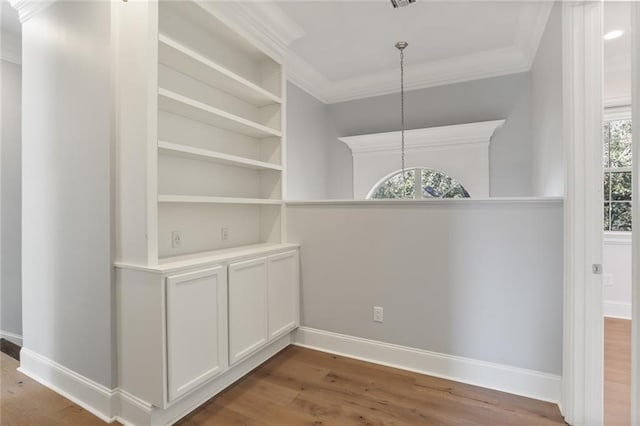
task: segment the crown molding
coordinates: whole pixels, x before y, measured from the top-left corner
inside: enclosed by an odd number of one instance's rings
[[[34,16],[43,11],[47,8],[59,0],[9,0],[9,2],[13,8],[17,11],[21,23],[23,24]]]
[[[391,70],[335,81],[330,80],[289,48],[292,42],[304,36],[304,30],[297,24],[274,2],[215,2],[216,14],[221,15],[224,19],[270,54],[282,62],[286,70],[287,79],[322,102],[329,104],[399,92],[397,70]],[[523,2],[523,9],[519,18],[519,31],[512,46],[483,52],[406,67],[406,90],[414,90],[482,79],[529,71],[553,6],[553,2]],[[209,2],[203,2],[210,10]]]
[[[304,30],[294,21],[274,2],[250,2],[246,3],[233,1],[211,2],[200,0],[196,0],[202,7],[221,19],[276,59],[281,60],[289,54],[289,45],[296,40],[304,36]]]
[[[527,59],[530,67],[534,60],[552,10],[555,2],[545,2],[527,3],[522,3],[522,9],[518,21],[518,30],[515,39],[515,46],[519,48]]]
[[[17,65],[21,65],[21,38],[14,34],[3,31],[1,39],[0,59],[13,63]]]
[[[405,145],[407,150],[416,150],[428,148],[449,147],[460,145],[481,144],[488,146],[495,131],[503,125],[506,120],[489,121],[409,130],[405,132]],[[354,155],[372,153],[395,151],[399,150],[398,142],[401,135],[400,131],[344,137],[338,139],[349,147]]]
[[[511,74],[528,71],[531,65],[518,49],[512,47],[482,52],[406,67],[405,72],[405,90],[409,91]],[[325,90],[325,96],[329,104],[399,92],[398,71],[394,69],[378,73],[361,76],[331,83]]]

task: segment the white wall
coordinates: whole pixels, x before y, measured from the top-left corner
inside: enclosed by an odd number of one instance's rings
[[[505,125],[495,133],[490,146],[490,185],[491,197],[531,196],[531,130],[529,73],[511,75],[413,91],[406,93],[406,129],[423,128],[493,120],[506,119]],[[336,139],[340,137],[400,130],[399,94],[386,95],[328,105],[328,198],[352,198],[352,162],[350,149]],[[295,105],[290,104],[288,108],[293,109]]]
[[[23,228],[23,327],[24,347],[56,362],[110,389],[115,383],[112,309],[111,224],[111,107],[111,54],[110,50],[111,4],[107,2],[56,2],[23,24]]]
[[[287,204],[289,241],[301,243],[301,323],[305,326],[343,334],[555,374],[561,374],[562,352],[563,246],[563,207],[561,201],[552,199],[539,201],[529,199],[517,201],[440,200],[395,204],[368,202],[313,204]],[[384,323],[372,322],[372,306],[384,307]]]
[[[0,286],[1,294],[1,319],[0,328],[4,337],[22,336],[21,270],[21,65],[0,59],[1,94],[1,127],[0,166],[1,198],[0,202],[1,210]],[[16,343],[21,342],[13,338]]]
[[[603,294],[604,305],[603,310],[605,316],[631,319],[632,279],[632,256],[631,233],[605,233],[604,239],[603,256],[603,279],[604,283]]]
[[[323,199],[327,198],[327,151],[328,141],[326,117],[326,105],[292,83],[287,83],[287,199],[302,200]]]
[[[533,196],[562,196],[564,192],[563,133],[563,109],[562,98],[563,94],[562,75],[562,27],[561,4],[557,3],[553,7],[530,72],[531,78],[531,118],[533,173],[532,178]]]

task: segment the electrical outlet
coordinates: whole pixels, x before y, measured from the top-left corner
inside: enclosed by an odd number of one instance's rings
[[[225,227],[221,229],[221,240],[223,241],[227,241],[229,238],[229,229]]]
[[[604,286],[607,287],[613,287],[614,283],[613,276],[612,274],[604,274],[603,281]]]
[[[374,322],[378,322],[382,323],[383,321],[383,307],[375,307],[374,305],[373,311],[374,313],[373,318]]]
[[[172,239],[172,248],[181,248],[182,246],[182,233],[179,231],[173,231],[171,235]]]

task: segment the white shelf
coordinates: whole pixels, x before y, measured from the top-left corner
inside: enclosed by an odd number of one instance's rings
[[[192,159],[208,161],[255,170],[265,170],[282,171],[283,167],[275,164],[222,153],[169,142],[159,141],[158,144],[159,153],[178,156]]]
[[[158,103],[159,109],[199,121],[210,124],[214,126],[257,138],[264,138],[274,136],[281,137],[282,133],[279,131],[243,118],[171,91],[163,88],[159,88],[158,93]]]
[[[283,103],[281,98],[213,61],[165,35],[159,34],[159,62],[196,79],[226,92],[236,97],[246,101],[256,106],[263,106],[276,103]]]
[[[244,198],[232,197],[198,196],[177,195],[160,194],[158,197],[158,202],[163,203],[189,203],[212,204],[231,204],[240,205],[244,204],[249,205],[281,205],[282,201],[279,199]]]

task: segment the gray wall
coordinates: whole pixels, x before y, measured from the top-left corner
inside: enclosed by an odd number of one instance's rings
[[[297,200],[322,199],[327,198],[327,143],[328,139],[326,117],[326,105],[292,83],[287,83],[287,100],[288,104],[287,115],[287,199]]]
[[[563,94],[562,75],[562,21],[561,4],[557,3],[553,8],[530,72],[531,78],[531,120],[534,124],[531,129],[532,133],[532,160],[533,168],[532,183],[534,196],[562,196],[564,192],[563,131],[563,107],[562,98]]]
[[[0,60],[1,72],[1,126],[0,166],[1,198],[0,202],[1,208],[1,237],[0,260],[1,320],[0,327],[2,331],[22,336],[21,266],[21,66],[4,60]]]
[[[530,85],[528,72],[511,75],[413,91],[406,93],[406,125],[408,129],[449,125],[500,119],[507,119],[505,126],[496,132],[490,146],[490,167],[491,196],[531,196],[531,146]],[[328,198],[352,198],[352,162],[350,149],[336,138],[338,137],[399,130],[399,94],[393,94],[328,105],[329,146],[328,151]],[[292,110],[296,105],[289,104]]]
[[[436,201],[421,204],[369,205],[287,205],[289,241],[301,243],[301,323],[305,326],[343,334],[560,375],[562,362],[563,236],[563,203],[557,200],[504,202],[463,200],[458,202]],[[372,306],[384,307],[384,323],[373,323]]]
[[[25,347],[109,388],[115,385],[111,248],[111,118],[111,67],[110,54],[111,6],[109,2],[57,2],[23,24],[23,276],[23,335]]]

